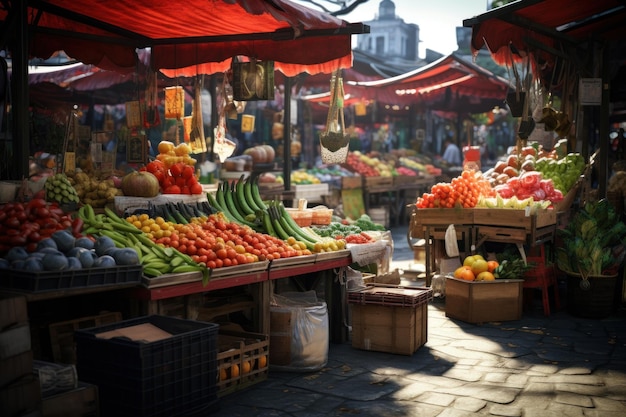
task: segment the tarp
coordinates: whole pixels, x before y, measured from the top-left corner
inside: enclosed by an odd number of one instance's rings
[[[231,58],[238,55],[278,62],[287,75],[294,75],[300,72],[331,72],[336,69],[351,67],[351,34],[363,33],[369,28],[359,23],[353,24],[286,0],[86,0],[77,1],[56,0],[30,0],[28,9],[30,35],[30,56],[46,58],[59,50],[64,50],[69,56],[86,64],[94,64],[100,68],[133,71],[137,62],[136,49],[152,47],[151,66],[158,70],[182,69],[180,75],[184,75],[184,68],[196,74],[200,72],[211,73],[222,71],[229,66]],[[16,10],[0,8],[0,17],[5,29],[12,27],[18,17]],[[199,68],[204,63],[207,67]]]

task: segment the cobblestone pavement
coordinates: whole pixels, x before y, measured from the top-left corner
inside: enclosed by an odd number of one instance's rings
[[[443,301],[435,299],[428,306],[427,343],[410,356],[353,349],[350,342],[330,345],[326,367],[312,372],[278,372],[271,369],[268,379],[249,388],[220,398],[218,410],[210,415],[253,417],[269,416],[318,417],[322,416],[399,417],[455,417],[480,415],[537,417],[566,416],[606,417],[626,415],[626,311],[623,307],[606,319],[584,319],[573,317],[564,309],[545,317],[538,297],[524,312],[521,320],[474,325],[447,318]],[[410,266],[413,255],[412,250],[407,260],[407,246],[400,230],[394,233],[394,265]]]

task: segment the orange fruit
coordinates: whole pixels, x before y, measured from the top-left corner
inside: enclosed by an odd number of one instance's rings
[[[174,150],[176,155],[179,156],[185,156],[190,154],[191,152],[191,147],[185,142],[181,142],[181,143],[175,146]]]
[[[235,378],[239,376],[239,367],[237,364],[233,364],[231,368],[231,374],[233,378]]]
[[[258,360],[259,368],[260,369],[265,368],[267,365],[267,358],[264,354],[263,356],[260,356]]]
[[[473,281],[475,280],[475,276],[471,269],[467,268],[469,269],[464,269],[461,274],[460,278],[464,280]]]
[[[488,262],[483,259],[479,259],[473,262],[471,266],[471,269],[474,274],[474,275],[478,275],[483,272],[488,271]]]
[[[251,370],[251,365],[249,361],[243,361],[242,366],[242,374],[246,374],[250,372]]]
[[[225,368],[220,368],[219,373],[219,380],[222,381],[226,380],[228,378],[227,373]]]
[[[493,272],[499,265],[498,261],[493,260],[487,262],[488,267],[488,271],[493,273]]]
[[[159,153],[163,154],[167,154],[169,152],[174,150],[175,146],[173,142],[164,140],[160,142],[159,142],[158,146],[157,150],[158,148]]]
[[[455,278],[462,279],[462,276],[463,274],[466,270],[470,270],[471,272],[471,267],[467,266],[461,266],[455,270],[454,275]]]
[[[490,272],[488,271],[484,271],[477,275],[476,280],[479,281],[491,281],[495,280],[495,276]]]

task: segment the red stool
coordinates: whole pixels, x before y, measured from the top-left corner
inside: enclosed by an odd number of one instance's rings
[[[540,247],[539,256],[527,256],[527,263],[535,267],[525,273],[523,287],[525,289],[540,289],[542,293],[542,298],[544,313],[547,317],[550,315],[549,287],[553,286],[555,308],[560,309],[560,303],[557,276],[555,269],[554,264],[547,264],[543,243]]]

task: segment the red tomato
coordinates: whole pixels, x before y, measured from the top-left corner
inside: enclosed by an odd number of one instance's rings
[[[193,167],[189,165],[185,165],[182,170],[182,176],[187,179],[194,177],[195,173],[194,169]]]
[[[170,168],[170,172],[172,176],[177,177],[181,176],[183,169],[183,164],[181,163],[175,163],[177,164],[173,164]]]

